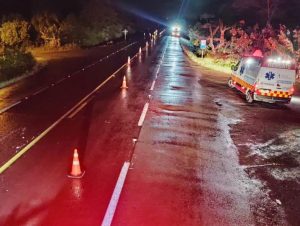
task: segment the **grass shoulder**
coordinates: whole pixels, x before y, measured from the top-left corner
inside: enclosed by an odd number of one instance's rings
[[[182,48],[185,54],[194,62],[202,67],[202,72],[207,75],[210,75],[213,80],[216,76],[224,79],[220,79],[220,81],[225,82],[227,82],[227,78],[230,76],[231,72],[231,66],[236,64],[238,62],[236,57],[229,57],[225,55],[219,54],[212,55],[207,53],[203,59],[200,54],[194,51],[193,52],[193,47],[189,41],[185,39],[181,39],[180,42]],[[300,90],[300,79],[299,77],[296,81],[295,87],[297,91]]]
[[[37,63],[35,59],[31,53],[29,52],[13,49],[15,50],[5,50],[1,56],[0,57],[0,83],[6,82],[10,80],[16,79],[18,77],[22,76],[27,73],[28,73],[35,67]]]
[[[237,64],[237,59],[233,58],[223,55],[217,54],[219,55],[214,55],[207,53],[203,54],[206,55],[202,58],[200,53],[196,51],[193,51],[193,48],[189,41],[184,39],[180,39],[181,46],[182,48],[185,53],[191,60],[205,68],[220,72],[222,73],[229,74],[231,73],[231,66]]]

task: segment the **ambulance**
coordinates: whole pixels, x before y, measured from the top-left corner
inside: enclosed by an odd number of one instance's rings
[[[296,78],[296,64],[294,60],[288,57],[272,56],[265,57],[260,50],[256,50],[252,55],[245,56],[241,58],[237,65],[233,66],[231,75],[228,81],[228,86],[238,90],[244,94],[247,102],[251,103],[254,101],[259,101],[271,103],[280,103],[289,104],[294,93],[294,89]]]

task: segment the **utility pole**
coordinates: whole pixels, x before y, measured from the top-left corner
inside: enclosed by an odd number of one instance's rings
[[[267,0],[267,24],[270,24],[270,20],[271,8],[271,2],[270,1],[272,0]]]

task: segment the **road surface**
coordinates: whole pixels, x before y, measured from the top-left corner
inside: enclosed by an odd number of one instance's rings
[[[241,95],[226,87],[226,77],[206,70],[191,62],[183,53],[177,38],[164,37],[138,55],[140,43],[113,56],[100,64],[93,65],[46,91],[34,96],[1,114],[1,166],[30,143],[35,142],[20,158],[0,175],[0,225],[73,225],[158,225],[299,225],[300,197],[299,173],[300,105],[298,96],[286,107],[256,103],[252,105],[246,104]],[[82,179],[71,179],[66,176],[70,171],[74,147],[78,149],[82,167],[86,172]],[[125,74],[128,89],[119,89]],[[128,55],[135,56],[129,68],[126,64]],[[48,127],[52,128],[39,141],[35,141]],[[107,83],[100,85],[108,78]]]

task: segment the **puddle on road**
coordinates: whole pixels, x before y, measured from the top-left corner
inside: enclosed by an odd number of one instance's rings
[[[290,225],[294,225],[300,219],[295,212],[299,212],[300,192],[300,129],[293,129],[277,134],[270,139],[263,142],[254,142],[262,137],[263,132],[252,136],[244,136],[245,131],[240,129],[245,128],[242,122],[234,132],[234,136],[239,143],[240,162],[245,165],[245,170],[253,181],[257,181],[257,185],[261,192],[253,196],[253,213],[259,225]],[[246,139],[246,143],[241,139]]]
[[[295,129],[297,130],[288,131],[281,134],[277,137],[270,140],[264,143],[252,144],[248,144],[250,151],[250,155],[255,155],[260,156],[263,160],[274,161],[274,163],[282,164],[286,167],[291,168],[296,167],[300,165],[300,129]]]

